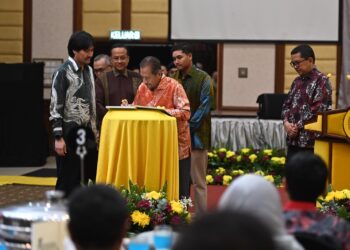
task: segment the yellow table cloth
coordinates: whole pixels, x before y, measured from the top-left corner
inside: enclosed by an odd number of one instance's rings
[[[100,139],[97,174],[96,179],[96,183],[113,184],[118,188],[122,186],[128,187],[129,179],[133,182],[141,186],[145,186],[147,190],[159,191],[166,182],[168,199],[178,199],[179,193],[179,173],[178,142],[176,118],[167,115],[157,110],[134,110],[109,110],[103,120]]]

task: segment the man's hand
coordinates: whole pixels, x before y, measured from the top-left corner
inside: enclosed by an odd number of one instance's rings
[[[60,139],[56,139],[55,142],[55,152],[60,156],[65,156],[66,152],[67,153],[65,141],[64,140],[62,136]]]
[[[284,122],[284,127],[289,137],[292,138],[296,137],[298,133],[298,129],[296,124],[291,123],[287,121]]]

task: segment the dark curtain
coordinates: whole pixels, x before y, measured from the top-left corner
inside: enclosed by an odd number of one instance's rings
[[[0,158],[0,166],[40,166],[45,164],[48,151],[48,145],[47,134],[45,130],[43,116],[44,112],[43,99],[43,71],[44,67],[43,63],[27,63],[23,64],[0,64]]]

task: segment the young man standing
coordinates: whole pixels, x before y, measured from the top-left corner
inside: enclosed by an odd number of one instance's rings
[[[190,123],[190,129],[192,150],[191,155],[191,176],[195,194],[195,203],[196,213],[200,214],[206,211],[207,207],[207,194],[206,175],[208,159],[207,153],[210,147],[211,125],[211,118],[210,111],[213,105],[213,82],[209,75],[205,72],[193,66],[191,49],[189,44],[176,44],[172,49],[173,62],[177,69],[177,71],[172,77],[182,84],[185,90],[190,103],[191,112]]]
[[[52,122],[53,134],[55,138],[55,146],[57,169],[57,178],[56,189],[64,191],[67,197],[73,189],[80,185],[80,164],[79,159],[74,149],[68,145],[70,144],[71,133],[79,127],[85,127],[96,134],[96,118],[95,95],[94,77],[92,68],[88,65],[93,55],[94,46],[93,41],[93,37],[88,33],[84,31],[73,33],[68,42],[68,59],[53,75],[50,111],[50,121]],[[87,155],[88,159],[85,160],[85,171],[86,175],[85,182],[89,179],[95,180],[97,161],[97,152],[92,145],[93,150]]]

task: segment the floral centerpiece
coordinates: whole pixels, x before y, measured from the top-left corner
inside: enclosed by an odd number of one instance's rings
[[[186,199],[184,198],[177,201],[173,200],[169,202],[166,197],[166,185],[159,191],[147,191],[144,187],[140,187],[130,181],[129,183],[130,189],[122,188],[120,189],[122,196],[126,199],[130,217],[130,231],[136,233],[151,230],[157,225],[166,224],[176,227],[189,223],[190,219],[190,214],[187,209],[192,205],[191,199]]]
[[[331,191],[324,197],[319,198],[317,204],[318,209],[322,212],[326,214],[329,214],[337,216],[349,221],[350,221],[350,190],[346,189],[339,191]]]
[[[243,148],[235,152],[225,148],[221,148],[208,152],[208,172],[206,178],[207,184],[212,185],[228,185],[238,176],[250,173],[258,174],[263,176],[268,180],[272,182],[277,186],[281,186],[285,162],[285,151],[283,150],[269,149],[255,150],[251,148]]]

